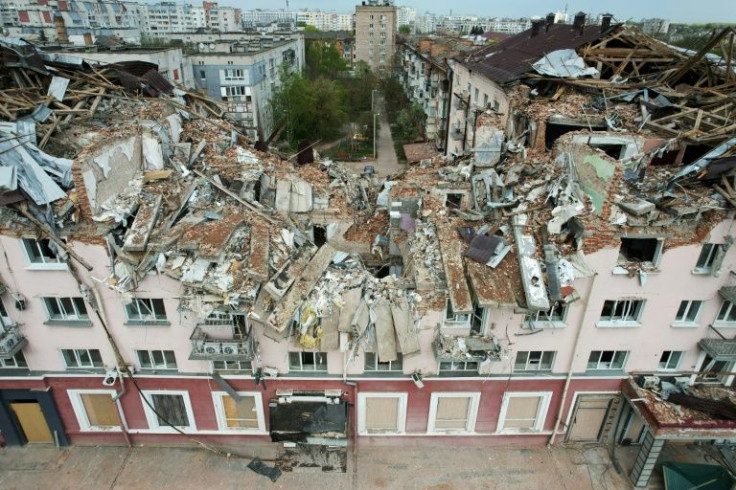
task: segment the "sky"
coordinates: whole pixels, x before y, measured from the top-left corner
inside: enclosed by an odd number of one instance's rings
[[[429,12],[437,14],[470,15],[517,18],[522,17],[543,16],[550,12],[564,11],[566,4],[568,13],[582,11],[593,14],[609,12],[614,15],[615,20],[622,21],[656,17],[678,22],[700,23],[705,22],[736,23],[736,11],[733,0],[564,0],[410,0],[398,0],[395,5],[405,5],[415,8],[418,14]],[[353,12],[358,0],[289,0],[290,10],[296,10],[305,8],[341,12]],[[258,8],[265,9],[286,9],[286,0],[219,0],[220,5],[228,5],[247,10]],[[196,0],[188,0],[187,3],[200,3]]]

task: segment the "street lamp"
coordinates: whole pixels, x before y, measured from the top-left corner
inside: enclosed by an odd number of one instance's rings
[[[373,116],[373,158],[376,159],[376,117],[381,115],[379,113],[374,113]]]
[[[371,112],[375,112],[375,105],[374,101],[375,97],[374,98],[376,91],[377,93],[377,89],[372,89],[371,96]]]

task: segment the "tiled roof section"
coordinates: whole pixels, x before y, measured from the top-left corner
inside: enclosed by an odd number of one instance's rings
[[[523,75],[531,70],[531,64],[537,61],[547,53],[562,49],[576,49],[584,45],[595,41],[619,28],[619,24],[602,31],[599,25],[585,26],[581,33],[579,29],[573,29],[571,25],[563,24],[552,24],[547,30],[546,26],[541,26],[537,35],[531,37],[531,28],[501,42],[475,52],[465,63],[468,68],[481,74],[498,83],[504,84],[520,79]]]

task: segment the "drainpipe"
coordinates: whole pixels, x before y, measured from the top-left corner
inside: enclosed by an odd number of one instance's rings
[[[351,381],[343,380],[344,384],[353,388],[353,432],[352,436],[353,442],[353,466],[355,472],[357,469],[358,435],[358,383],[355,381]]]
[[[582,335],[583,327],[585,321],[588,313],[589,303],[590,297],[594,287],[595,282],[599,274],[596,272],[591,280],[585,300],[583,314],[579,323],[577,331],[573,350],[568,371],[555,422],[547,447],[549,448],[554,444],[557,431],[562,419],[564,406],[566,402],[567,395],[573,374],[573,367]]]
[[[128,447],[131,448],[132,444],[129,433],[129,429],[123,408],[120,399],[126,394],[127,390],[125,384],[125,380],[122,373],[119,368],[117,370],[118,374],[118,378],[120,381],[122,390],[116,394],[113,398],[116,407],[119,420],[121,424],[121,429]]]
[[[451,63],[446,63],[448,68],[448,78],[449,82],[448,89],[448,96],[444,106],[446,118],[445,127],[445,156],[447,156],[449,152],[450,128],[449,124],[454,82],[454,69]]]

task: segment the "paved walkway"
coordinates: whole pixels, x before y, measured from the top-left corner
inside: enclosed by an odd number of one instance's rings
[[[7,448],[0,450],[0,488],[5,490],[54,489],[175,489],[187,490],[281,488],[332,490],[363,489],[403,489],[457,490],[488,489],[519,490],[611,490],[632,488],[625,475],[617,473],[610,461],[606,449],[598,446],[546,449],[451,447],[428,443],[420,446],[393,447],[361,445],[357,461],[349,457],[347,473],[323,473],[317,470],[305,470],[284,474],[274,483],[246,468],[247,460],[232,457],[228,459],[199,448],[121,447],[76,447],[60,450],[46,446],[30,446],[23,448]],[[277,449],[276,443],[258,446],[248,445],[239,449],[266,459],[272,458]]]

